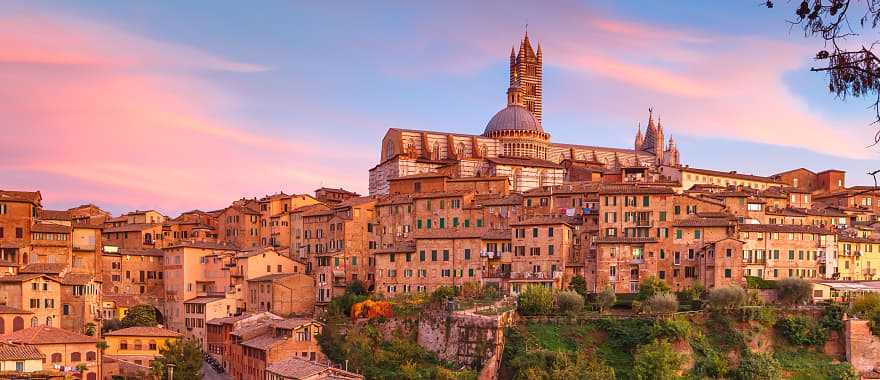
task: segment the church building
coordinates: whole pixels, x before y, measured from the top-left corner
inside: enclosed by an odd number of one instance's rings
[[[522,192],[536,187],[557,185],[574,181],[595,178],[578,174],[584,172],[625,178],[624,171],[629,168],[644,169],[655,172],[658,166],[679,166],[679,152],[671,138],[665,144],[663,127],[650,111],[646,130],[644,136],[639,126],[633,149],[612,148],[552,142],[542,123],[543,110],[542,103],[543,54],[540,43],[534,51],[527,33],[520,42],[519,51],[511,50],[507,96],[507,105],[492,117],[481,134],[477,135],[433,131],[390,128],[383,137],[379,163],[370,170],[369,195],[383,195],[389,193],[389,180],[424,173],[441,173],[455,178],[485,176],[508,178],[511,191]]]

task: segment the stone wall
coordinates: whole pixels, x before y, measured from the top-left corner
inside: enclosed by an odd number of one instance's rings
[[[514,313],[509,312],[496,316],[484,316],[465,311],[450,313],[443,309],[426,311],[421,315],[418,328],[418,341],[419,345],[437,354],[440,359],[452,363],[473,368],[484,367],[493,367],[497,369],[504,343],[504,329],[513,323]]]
[[[844,335],[846,358],[860,374],[873,373],[876,368],[880,368],[880,339],[873,335],[871,331],[867,320],[850,319],[845,319]]]

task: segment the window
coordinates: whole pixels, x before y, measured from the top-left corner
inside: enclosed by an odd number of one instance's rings
[[[96,352],[92,351],[90,351],[86,353],[86,361],[95,361],[96,359]]]
[[[426,252],[423,250],[422,249],[419,253],[420,261],[424,262],[426,259]]]
[[[15,370],[16,372],[20,372],[24,371],[24,362],[20,362],[20,361],[15,363]]]
[[[71,362],[78,362],[82,361],[81,355],[82,354],[78,352],[75,352],[71,353]]]
[[[436,250],[432,250],[431,253],[431,261],[437,261],[437,252]]]
[[[443,250],[443,261],[449,261],[449,251],[447,250]]]
[[[732,273],[731,269],[728,268],[724,270],[724,277],[726,278],[730,278],[732,277]]]
[[[469,249],[465,249],[464,252],[464,259],[466,260],[470,260],[471,254],[471,250]]]
[[[125,340],[121,340],[120,343],[120,350],[128,350],[128,342]]]
[[[51,356],[51,362],[54,363],[58,363],[62,362],[63,358],[62,354],[60,353],[53,353]]]
[[[554,235],[554,229],[553,227],[549,227],[548,230],[548,237],[553,237]]]

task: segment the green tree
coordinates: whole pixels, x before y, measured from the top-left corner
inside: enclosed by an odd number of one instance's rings
[[[587,287],[587,283],[585,278],[580,275],[575,275],[571,280],[569,285],[569,289],[576,292],[582,296],[582,297],[586,298],[588,294]]]
[[[636,296],[636,300],[642,301],[646,300],[652,296],[658,293],[668,293],[670,289],[667,283],[655,276],[648,276],[639,286],[639,291]]]
[[[122,319],[121,324],[123,328],[140,326],[151,327],[158,325],[155,312],[155,308],[153,306],[145,304],[141,304],[129,308],[124,318]]]
[[[809,302],[812,298],[812,284],[805,279],[793,277],[789,277],[778,282],[777,287],[777,297],[781,302],[792,305],[801,305]]]
[[[707,303],[710,309],[717,310],[728,310],[738,308],[746,303],[748,297],[744,289],[737,286],[728,286],[712,289],[708,294],[707,299]]]
[[[865,293],[855,298],[852,302],[850,309],[850,313],[854,316],[865,319],[870,319],[875,315],[880,313],[880,294],[876,293]]]
[[[614,369],[603,362],[596,356],[583,351],[575,354],[560,353],[552,365],[547,378],[549,380],[614,380],[616,377]]]
[[[676,378],[681,365],[685,362],[684,356],[675,351],[672,345],[668,342],[664,340],[658,340],[640,347],[636,352],[633,370],[636,379],[643,380],[671,380]]]
[[[563,314],[572,315],[580,313],[583,309],[584,305],[584,297],[574,291],[563,291],[558,294],[557,299],[557,304],[559,312]]]
[[[596,298],[597,302],[597,306],[600,312],[603,313],[610,309],[616,302],[616,295],[613,290],[610,286],[606,286],[602,293],[597,294]]]
[[[362,281],[356,279],[352,280],[346,288],[346,293],[351,294],[362,296],[366,295],[369,293],[366,287]]]
[[[676,312],[678,309],[678,302],[677,298],[674,294],[667,292],[660,293],[656,293],[652,295],[642,303],[641,308],[642,311],[649,314],[667,314]]]
[[[94,336],[96,332],[96,325],[93,323],[89,322],[85,327],[85,335],[90,336]]]
[[[775,380],[780,379],[782,374],[779,362],[770,354],[745,351],[742,356],[739,368],[735,371],[734,378],[738,380]]]
[[[552,290],[546,287],[538,285],[533,285],[528,287],[518,295],[518,310],[521,315],[546,315],[551,314],[554,308],[555,299]]]
[[[152,374],[164,380],[185,380],[202,378],[203,353],[199,341],[192,339],[179,339],[170,342],[159,350],[160,355],[153,360],[150,365]],[[174,365],[174,379],[168,379],[167,376],[169,363]]]

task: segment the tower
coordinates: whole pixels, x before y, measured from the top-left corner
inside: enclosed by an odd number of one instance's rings
[[[642,151],[654,155],[658,162],[662,162],[662,158],[664,151],[664,147],[665,143],[663,139],[663,133],[662,126],[659,126],[659,123],[655,124],[653,117],[653,109],[649,107],[649,116],[648,125],[646,129],[640,149]]]
[[[540,124],[542,121],[542,50],[539,43],[536,53],[532,47],[527,32],[520,43],[519,50],[516,54],[513,48],[511,49],[510,62],[510,87],[514,87],[518,88],[520,93],[519,100],[523,106],[527,108],[535,117]]]

